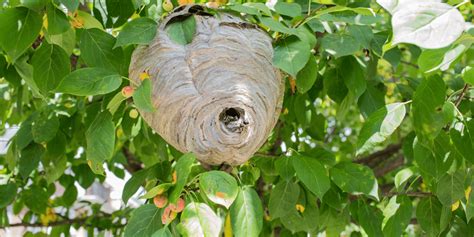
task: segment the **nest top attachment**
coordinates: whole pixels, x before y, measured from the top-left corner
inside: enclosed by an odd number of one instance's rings
[[[170,144],[182,152],[193,152],[201,162],[212,165],[223,164],[236,165],[244,163],[263,145],[278,119],[281,109],[284,87],[279,70],[272,65],[273,50],[270,36],[256,26],[228,13],[209,13],[200,5],[187,5],[176,9],[160,23],[156,37],[148,46],[141,46],[134,51],[129,72],[131,79],[138,83],[140,73],[146,72],[151,76],[153,112],[140,111],[145,121]]]

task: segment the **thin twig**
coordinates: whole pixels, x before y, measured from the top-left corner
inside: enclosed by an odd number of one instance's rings
[[[401,60],[400,62],[403,64],[413,67],[417,69],[419,69],[419,66],[413,63],[406,61]]]
[[[466,83],[463,89],[460,94],[455,103],[455,106],[458,107],[464,97],[465,93],[467,92],[469,88],[469,84]]]

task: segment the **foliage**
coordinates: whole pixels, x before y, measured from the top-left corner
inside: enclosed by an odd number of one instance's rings
[[[154,37],[158,23],[175,6],[193,2],[182,0],[97,0],[91,1],[67,0],[2,0],[0,8],[0,135],[18,126],[16,134],[9,142],[8,151],[0,156],[0,226],[53,226],[43,230],[54,236],[69,235],[71,229],[85,228],[91,235],[108,231],[115,235],[134,236],[250,236],[305,236],[323,232],[328,236],[457,236],[474,236],[474,182],[473,178],[474,148],[473,92],[474,74],[474,31],[471,24],[474,5],[468,1],[351,0],[273,1],[266,4],[258,1],[208,2],[207,14],[219,14],[217,7],[260,26],[274,39],[274,65],[282,71],[286,85],[282,114],[271,136],[250,161],[237,167],[202,167],[191,154],[181,154],[145,124],[135,108],[152,112],[151,94],[152,84],[145,71],[140,86],[127,79],[131,54],[138,45],[147,45]],[[114,175],[124,180],[126,172],[131,174],[124,187],[122,208],[111,213],[102,211],[103,203],[82,202],[76,187],[89,188],[94,182],[103,183],[106,175]],[[167,32],[173,41],[184,45],[192,42],[196,25],[193,15],[169,24]],[[137,207],[127,202],[138,194],[145,203]],[[8,219],[7,209],[23,221],[16,223]],[[86,208],[86,213],[74,213],[76,207]]]

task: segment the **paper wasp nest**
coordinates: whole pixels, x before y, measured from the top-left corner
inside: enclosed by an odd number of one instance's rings
[[[152,100],[155,112],[140,111],[145,121],[169,143],[182,152],[193,152],[201,162],[214,165],[225,163],[232,165],[242,164],[250,158],[264,143],[275,125],[280,113],[284,87],[279,71],[272,65],[273,50],[270,37],[263,31],[257,27],[229,14],[221,13],[214,16],[204,12],[202,7],[197,5],[190,5],[177,9],[161,22],[154,40],[147,46],[137,48],[133,54],[129,72],[131,79],[138,83],[140,73],[147,71],[152,82]],[[165,30],[169,23],[190,15],[196,18],[196,27],[192,42],[184,45],[173,42]]]

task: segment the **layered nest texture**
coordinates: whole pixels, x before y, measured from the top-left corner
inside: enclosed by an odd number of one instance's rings
[[[281,108],[284,87],[279,70],[272,65],[273,50],[270,37],[262,30],[238,17],[225,13],[209,14],[204,12],[202,7],[197,5],[189,5],[175,10],[159,24],[155,38],[148,46],[140,46],[134,51],[129,72],[131,79],[140,84],[140,73],[149,72],[152,88],[152,101],[155,112],[140,111],[145,121],[170,144],[182,152],[193,152],[201,162],[212,165],[224,164],[235,165],[244,163],[263,145],[277,121]],[[167,32],[170,23],[182,20],[186,17],[194,17],[196,24],[192,41],[187,44],[179,44],[172,40]]]

